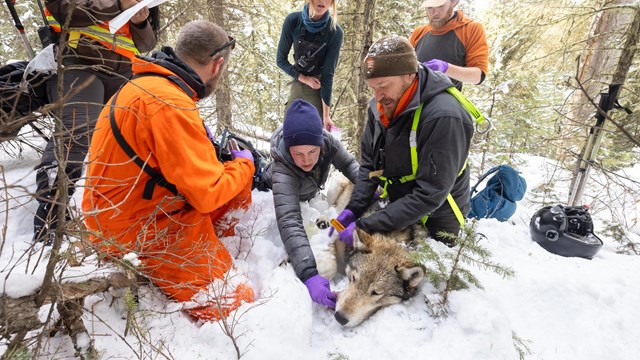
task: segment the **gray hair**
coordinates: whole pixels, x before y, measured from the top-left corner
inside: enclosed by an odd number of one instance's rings
[[[228,35],[221,27],[211,22],[204,20],[195,20],[184,25],[180,31],[175,47],[175,51],[178,57],[184,60],[190,59],[202,65],[208,64],[211,59],[211,53],[215,50],[221,47],[229,41]],[[228,59],[232,48],[227,48],[216,55],[216,57],[224,57],[226,63]]]

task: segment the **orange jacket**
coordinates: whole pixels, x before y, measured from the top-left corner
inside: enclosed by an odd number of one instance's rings
[[[91,241],[109,255],[119,257],[129,252],[137,252],[143,261],[143,268],[166,293],[180,301],[188,301],[198,288],[224,275],[231,265],[231,258],[217,238],[213,223],[213,214],[223,211],[243,193],[249,200],[254,164],[243,157],[223,164],[218,160],[214,147],[208,138],[196,106],[197,96],[190,97],[179,87],[165,77],[146,76],[137,78],[126,84],[116,96],[115,119],[122,134],[133,150],[150,166],[160,172],[168,181],[176,186],[182,197],[176,197],[164,187],[156,186],[150,200],[143,200],[143,191],[149,176],[127,156],[115,139],[109,122],[110,100],[101,113],[90,145],[83,205],[86,226],[92,231]],[[133,63],[134,74],[151,73],[184,77],[189,71],[173,72],[167,68],[136,57]],[[202,93],[203,85],[197,76],[195,81],[184,81],[192,87],[193,93]],[[176,288],[176,284],[189,284],[191,289]],[[194,82],[202,89],[193,89]]]
[[[457,10],[455,18],[450,20],[441,28],[435,29],[429,24],[423,25],[414,29],[409,39],[410,43],[416,48],[421,39],[428,33],[437,36],[444,35],[452,30],[464,48],[464,62],[456,61],[454,55],[448,56],[443,56],[442,53],[455,53],[455,44],[451,43],[448,49],[441,49],[441,54],[433,57],[458,65],[469,67],[476,67],[488,75],[488,48],[485,31],[481,23],[472,20],[464,16],[463,10]],[[418,56],[421,62],[426,61],[431,59],[423,59]]]

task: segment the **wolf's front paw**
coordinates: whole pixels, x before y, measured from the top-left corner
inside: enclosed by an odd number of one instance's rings
[[[316,221],[316,225],[319,229],[323,230],[329,228],[330,224],[328,219],[324,217],[319,217]]]

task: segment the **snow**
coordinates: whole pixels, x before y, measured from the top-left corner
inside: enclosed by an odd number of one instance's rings
[[[278,233],[271,194],[255,192],[252,208],[244,216],[235,236],[222,240],[236,259],[237,272],[248,275],[259,300],[242,305],[233,315],[233,335],[243,359],[519,359],[515,338],[531,351],[524,358],[552,360],[581,359],[607,359],[628,360],[637,359],[640,352],[640,287],[637,280],[640,269],[639,257],[615,253],[618,245],[601,231],[606,221],[620,217],[599,209],[602,202],[615,209],[618,189],[612,185],[609,189],[610,198],[587,198],[592,205],[596,232],[605,242],[603,249],[591,260],[559,257],[546,251],[532,241],[529,235],[529,218],[542,206],[533,190],[550,179],[557,166],[553,161],[521,154],[517,167],[528,181],[528,192],[512,219],[504,223],[487,219],[478,222],[478,231],[487,237],[481,244],[493,253],[492,261],[515,270],[515,277],[505,278],[488,270],[468,267],[484,287],[451,292],[449,317],[433,318],[428,313],[425,296],[433,297],[434,287],[425,281],[418,295],[406,302],[383,309],[356,328],[343,328],[333,317],[333,312],[312,302],[305,287],[295,276],[291,266],[283,262],[286,254]],[[86,297],[84,321],[102,358],[156,358],[159,351],[174,359],[237,359],[232,340],[220,323],[196,324],[180,311],[181,305],[169,301],[153,286],[141,286],[140,303],[128,333],[124,336],[127,312],[122,289]],[[39,252],[46,258],[49,250],[37,244],[30,260],[20,256],[31,246],[32,220],[36,205],[28,194],[35,189],[33,167],[38,162],[38,154],[26,149],[19,160],[2,155],[2,170],[9,197],[7,208],[3,191],[1,217],[7,226],[0,262],[2,291],[11,297],[26,296],[38,288],[44,273],[44,259],[37,264]],[[314,249],[323,250],[327,243],[326,230],[319,230],[313,225],[317,217],[336,213],[324,202],[316,198],[311,204],[301,204]],[[73,357],[74,349],[68,337],[61,332],[46,341],[41,358]],[[81,266],[65,269],[64,278],[75,282],[111,271],[109,266],[97,267],[94,255]],[[639,209],[637,192],[632,194],[626,196],[634,196],[635,203],[625,199],[625,223],[637,226]],[[564,180],[556,182],[552,196],[566,200],[568,183]],[[629,179],[640,179],[640,165],[625,170]],[[339,291],[347,285],[346,279],[336,278],[331,287]],[[432,244],[437,252],[452,251],[438,243]],[[78,206],[82,191],[77,191],[72,203]],[[87,348],[90,339],[80,338],[80,347]],[[640,236],[628,232],[629,239],[639,243]],[[40,309],[44,319],[50,307]],[[136,254],[129,254],[132,263],[138,260]],[[0,347],[0,354],[7,348],[4,342]]]
[[[367,57],[374,57],[378,56],[382,54],[386,54],[397,50],[400,45],[404,42],[408,41],[407,39],[402,37],[396,36],[387,36],[372,44],[367,53]]]
[[[141,262],[137,254],[133,253],[129,253],[123,256],[123,260],[128,261],[133,267],[137,267],[139,266]]]
[[[33,293],[40,287],[42,280],[40,277],[28,274],[17,273],[12,275],[9,277],[4,279],[4,281],[0,283],[0,291],[10,297],[17,298],[29,295]],[[2,273],[4,276],[4,271]]]

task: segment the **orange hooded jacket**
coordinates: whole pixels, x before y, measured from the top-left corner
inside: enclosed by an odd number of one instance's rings
[[[190,96],[172,81],[160,76],[144,76],[127,83],[119,92],[114,112],[118,128],[131,147],[148,165],[161,173],[167,181],[175,185],[181,196],[176,196],[162,186],[155,186],[152,198],[148,200],[143,199],[144,186],[150,177],[124,152],[114,137],[109,120],[110,105],[104,108],[97,123],[90,146],[83,205],[86,226],[92,231],[91,241],[109,256],[119,258],[130,252],[135,252],[143,262],[139,270],[149,277],[168,295],[179,301],[189,301],[200,290],[204,290],[213,280],[223,278],[231,267],[232,259],[216,234],[229,230],[239,216],[233,209],[247,208],[251,200],[251,186],[254,164],[243,157],[224,163],[218,161],[214,147],[208,138],[196,106],[197,95]],[[151,73],[179,77],[196,73],[179,69],[178,74],[164,66],[136,57],[133,62],[133,74]],[[197,76],[187,82],[193,94],[204,92],[203,84]],[[223,223],[227,227],[214,229],[214,225]]]
[[[422,25],[414,29],[409,39],[410,43],[417,49],[419,43],[426,34],[430,33],[435,36],[442,36],[453,30],[462,47],[462,53],[453,41],[448,48],[439,49],[440,54],[434,57],[457,65],[469,67],[478,67],[484,74],[488,74],[488,48],[485,31],[481,23],[472,20],[464,16],[463,10],[457,10],[455,18],[450,20],[441,28],[435,29],[429,24]],[[418,60],[421,62],[429,60],[431,58],[423,59],[418,53]],[[465,57],[460,60],[459,56]]]

